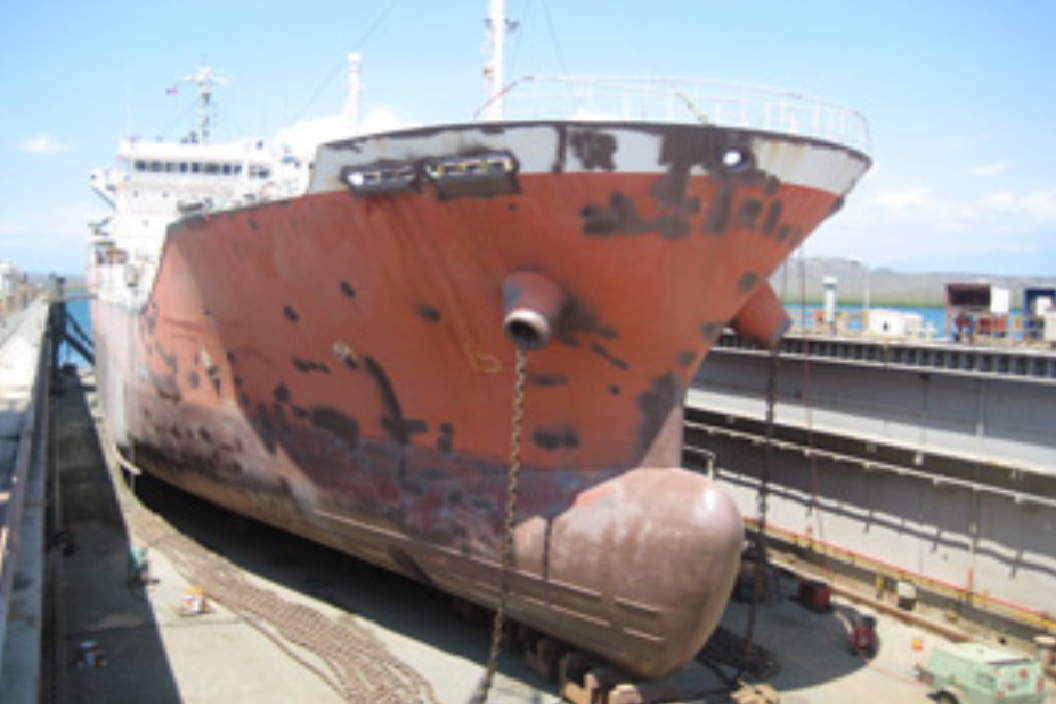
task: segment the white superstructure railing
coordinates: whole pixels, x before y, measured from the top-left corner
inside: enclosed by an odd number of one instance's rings
[[[868,122],[862,114],[852,109],[795,93],[754,86],[709,81],[659,78],[604,78],[561,76],[527,76],[508,84],[504,90],[476,112],[475,118],[486,113],[491,102],[501,97],[504,103],[504,120],[567,119],[589,121],[628,120],[654,122],[692,122],[783,133],[838,143],[866,153],[870,150]]]

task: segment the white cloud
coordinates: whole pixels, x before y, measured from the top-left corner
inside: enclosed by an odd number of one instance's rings
[[[1005,173],[1010,167],[1009,162],[996,162],[990,164],[982,165],[974,167],[969,170],[970,175],[978,177],[986,177],[998,175]]]
[[[308,158],[312,155],[319,144],[353,136],[349,118],[341,113],[316,119],[300,121],[279,131],[274,138],[274,143],[287,147],[295,155]],[[412,124],[399,118],[389,108],[379,107],[372,109],[360,122],[360,133],[370,133],[394,130],[412,126]]]
[[[59,143],[48,133],[41,133],[21,143],[18,147],[20,151],[30,154],[42,154],[62,152],[67,149],[66,145]]]
[[[963,178],[948,183],[906,186],[891,183],[874,185],[865,179],[860,192],[852,193],[842,211],[824,225],[809,243],[808,254],[841,257],[861,257],[875,266],[925,266],[940,269],[953,263],[980,271],[988,271],[990,267],[1016,266],[1024,271],[1046,269],[1051,273],[1056,261],[1042,254],[1053,250],[1056,232],[1056,184],[1038,188],[1023,188],[1011,183],[990,191],[983,191]]]
[[[871,203],[886,209],[901,211],[913,208],[933,208],[935,204],[926,188],[920,187],[904,191],[880,193],[872,199]]]
[[[408,128],[416,126],[415,123],[410,122],[399,117],[390,109],[383,106],[372,109],[363,119],[361,125],[361,132],[365,134],[382,132]]]
[[[1008,215],[1019,215],[1032,220],[1036,223],[1051,224],[1056,224],[1056,187],[1032,191],[1021,195],[1017,195],[1007,191],[995,192],[984,199],[983,204],[988,210]]]
[[[35,213],[6,213],[7,217],[0,221],[0,256],[12,260],[23,271],[74,273],[84,270],[88,238],[88,223],[105,217],[107,211],[104,205],[90,200],[79,200]]]

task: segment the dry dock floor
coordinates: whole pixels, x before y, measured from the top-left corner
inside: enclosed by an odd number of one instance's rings
[[[460,621],[444,594],[263,525],[247,521],[140,476],[131,486],[108,466],[97,440],[92,379],[67,377],[65,394],[53,399],[55,458],[58,464],[66,551],[62,559],[57,661],[52,679],[55,701],[82,704],[140,702],[163,704],[387,702],[469,703],[483,675],[489,639],[488,627]],[[787,704],[854,702],[928,702],[925,690],[913,678],[913,667],[939,639],[897,619],[880,617],[881,648],[872,662],[849,653],[841,605],[834,613],[818,614],[784,598],[757,611],[756,640],[776,656],[779,666],[768,678]],[[518,657],[506,654],[489,700],[495,704],[560,702],[555,687],[542,682]],[[695,663],[673,677],[686,702],[724,702],[717,676]],[[209,613],[183,615],[187,590],[205,584]],[[747,606],[732,601],[723,624],[733,632],[743,633]],[[131,550],[147,549],[148,582],[137,580]]]

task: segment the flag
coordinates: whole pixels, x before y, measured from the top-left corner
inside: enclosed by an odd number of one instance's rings
[[[169,95],[177,95],[178,93],[178,86],[174,85],[166,89],[166,94]]]

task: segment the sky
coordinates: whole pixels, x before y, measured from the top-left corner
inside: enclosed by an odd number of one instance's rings
[[[805,255],[856,259],[871,269],[1056,277],[1056,3],[1049,0],[890,0],[870,2],[794,0],[507,0],[507,17],[520,23],[508,40],[507,79],[529,74],[673,76],[769,86],[856,108],[869,120],[873,166],[838,213],[805,243]],[[345,54],[358,50],[363,58],[362,116],[374,125],[467,121],[483,100],[484,0],[303,0],[299,3],[250,0],[185,0],[162,3],[146,0],[0,0],[0,259],[12,260],[22,271],[72,273],[84,271],[88,223],[107,216],[107,205],[88,188],[91,169],[112,167],[118,139],[128,136],[178,138],[193,128],[195,97],[189,84],[172,96],[165,91],[205,61],[226,80],[216,97],[215,139],[270,138],[286,125],[339,112],[345,100]]]

